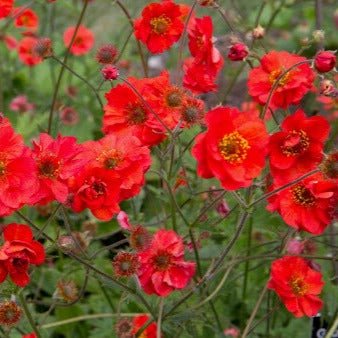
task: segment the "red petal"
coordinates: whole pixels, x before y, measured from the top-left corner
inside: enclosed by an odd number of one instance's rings
[[[19,224],[13,223],[8,225],[3,229],[4,239],[7,241],[19,240],[25,242],[31,242],[33,239],[33,235],[31,230],[29,226],[23,224]]]

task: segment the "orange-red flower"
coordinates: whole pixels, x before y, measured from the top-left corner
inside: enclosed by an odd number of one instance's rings
[[[223,187],[228,190],[235,190],[251,185],[253,179],[259,176],[265,164],[266,147],[268,142],[268,135],[263,122],[258,117],[248,113],[242,113],[238,109],[230,107],[217,107],[207,113],[205,119],[207,127],[207,131],[197,136],[195,145],[192,152],[198,163],[197,171],[198,175],[204,178],[208,178],[215,177],[220,180]]]
[[[80,25],[77,31],[76,36],[70,48],[70,53],[77,56],[83,55],[88,53],[92,48],[94,44],[94,39],[95,41],[94,35],[91,30],[82,25]],[[72,41],[75,31],[76,27],[68,27],[64,33],[63,37],[65,45],[68,49]]]
[[[176,289],[181,289],[185,288],[195,273],[195,263],[184,261],[184,246],[182,238],[175,233],[174,231],[161,229],[157,231],[153,237],[150,245],[145,250],[138,253],[140,265],[138,272],[138,277],[144,291],[148,294],[156,294],[163,297],[167,296]]]
[[[13,8],[14,0],[0,0],[0,19],[7,17],[11,12]]]
[[[303,111],[298,109],[294,114],[285,118],[281,126],[281,131],[274,134],[270,137],[269,147],[271,172],[275,182],[279,183],[288,182],[314,169],[321,161],[323,157],[323,146],[328,137],[330,128],[328,123],[324,117],[318,116],[307,117]]]
[[[103,126],[103,131],[106,133],[116,133],[118,132],[123,134],[127,133],[139,138],[143,145],[151,146],[160,143],[166,136],[164,132],[164,128],[154,115],[154,111],[150,110],[148,105],[146,105],[134,91],[127,84],[119,84],[105,95],[108,102],[104,109]],[[128,82],[135,88],[144,99],[146,101],[148,101],[147,86],[150,80],[148,79],[140,79],[128,78]]]
[[[300,257],[292,256],[286,256],[276,260],[272,263],[270,279],[268,285],[268,287],[276,292],[284,304],[288,311],[292,313],[296,317],[301,317],[305,315],[310,317],[315,316],[322,307],[323,303],[321,299],[317,296],[320,294],[324,284],[321,273],[311,268],[306,260]]]
[[[15,284],[21,287],[26,286],[30,280],[28,273],[29,264],[40,265],[45,261],[45,252],[42,244],[34,240],[32,232],[29,226],[22,224],[11,223],[3,228],[4,243],[0,248],[0,283],[2,283],[8,275]]]
[[[151,3],[144,8],[140,18],[136,19],[134,23],[134,33],[137,39],[143,42],[152,53],[161,53],[170,48],[180,37],[183,31],[184,26],[181,18],[182,14],[180,6],[170,1],[166,1],[161,3]]]
[[[303,230],[317,235],[321,234],[332,221],[334,217],[334,211],[337,201],[337,186],[335,180],[325,180],[322,175],[318,173],[311,176],[269,198],[269,204],[266,208],[270,211],[277,211],[287,224],[299,230]],[[278,189],[278,186],[273,187]]]
[[[256,67],[250,71],[248,82],[249,93],[253,98],[254,100],[263,105],[267,103],[268,97],[271,90],[276,81],[286,70],[295,65],[306,60],[306,58],[283,51],[271,51],[262,57],[260,66]],[[270,108],[285,108],[292,104],[298,104],[304,96],[311,88],[316,74],[311,69],[309,64],[305,63],[294,68],[283,76],[280,80],[276,90],[272,96],[270,103]]]
[[[35,31],[38,27],[39,23],[39,19],[37,15],[32,9],[28,8],[20,7],[16,7],[13,12],[14,20],[14,24],[15,26],[20,28],[21,27],[28,29],[26,30]]]
[[[17,48],[19,56],[19,59],[25,64],[29,66],[34,66],[42,62],[43,60],[41,57],[36,55],[33,50],[34,46],[35,46],[38,39],[34,37],[28,36],[23,38],[19,42]]]
[[[136,137],[129,135],[124,135],[118,136],[114,134],[110,134],[98,141],[89,141],[84,144],[87,158],[91,159],[89,166],[105,169],[111,172],[116,176],[120,178],[121,182],[119,189],[120,191],[119,195],[121,199],[126,199],[138,194],[144,183],[144,174],[149,169],[151,162],[150,153],[148,147],[142,145],[140,141]]]
[[[66,202],[69,192],[68,183],[68,179],[78,173],[88,161],[81,154],[83,147],[77,144],[75,137],[64,137],[60,135],[54,140],[52,137],[45,133],[41,133],[39,140],[33,142],[33,156],[36,161],[39,181],[39,189],[36,195],[36,203],[44,204],[56,200],[62,203]]]
[[[150,319],[150,316],[145,314],[140,314],[133,318],[133,322],[132,323],[133,327],[131,332],[134,336],[138,331],[138,330],[142,328],[145,323]],[[157,338],[157,324],[153,321],[142,333],[140,337],[145,338]]]

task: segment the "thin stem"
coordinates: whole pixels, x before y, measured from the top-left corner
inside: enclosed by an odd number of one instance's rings
[[[323,17],[323,13],[322,6],[323,8],[322,0],[315,0],[315,6],[316,24],[316,28],[317,30],[321,30],[322,28]],[[319,50],[323,49],[323,41],[322,39],[318,42],[317,47],[318,51]]]
[[[41,338],[41,335],[35,322],[28,307],[22,292],[18,294],[19,299],[22,306],[25,314],[34,332],[37,336],[39,338]]]
[[[334,322],[329,330],[326,335],[325,338],[332,338],[338,326],[338,315],[337,315]]]
[[[161,338],[161,330],[162,318],[163,312],[164,300],[165,299],[161,298],[159,306],[158,316],[157,327],[156,338]]]

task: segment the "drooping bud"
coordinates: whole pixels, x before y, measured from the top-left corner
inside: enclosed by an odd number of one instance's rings
[[[265,35],[265,29],[260,25],[257,26],[257,27],[253,29],[252,34],[253,38],[256,39],[262,39]]]
[[[228,58],[233,61],[242,61],[248,56],[249,52],[249,50],[247,46],[243,43],[236,43],[231,46],[228,54]]]

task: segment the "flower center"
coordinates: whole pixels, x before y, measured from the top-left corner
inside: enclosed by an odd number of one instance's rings
[[[290,132],[289,133],[281,147],[282,153],[288,157],[297,155],[303,152],[308,149],[310,143],[307,135],[303,130],[299,130],[299,131],[294,130]]]
[[[293,292],[296,296],[303,296],[307,293],[308,287],[304,280],[300,277],[293,277],[289,283],[290,286]]]
[[[181,105],[182,101],[182,96],[180,90],[176,88],[175,88],[168,92],[165,98],[166,104],[170,107],[174,107],[172,108],[178,107]]]
[[[49,178],[54,178],[59,175],[60,163],[56,157],[51,157],[47,158],[41,159],[38,165],[40,175]]]
[[[169,266],[171,263],[171,257],[168,253],[164,252],[163,253],[159,253],[154,259],[154,263],[157,269],[160,270],[166,270]]]
[[[219,143],[218,146],[219,151],[223,158],[231,164],[239,164],[243,162],[247,157],[247,151],[251,148],[247,140],[241,136],[240,132],[235,131],[231,133],[224,136]]]
[[[147,119],[147,117],[145,109],[140,105],[130,105],[130,107],[128,107],[129,116],[128,119],[128,123],[132,125],[136,125],[144,123]]]
[[[113,169],[117,167],[122,161],[122,157],[120,152],[118,150],[114,149],[109,152],[103,154],[103,164],[106,169]]]
[[[161,15],[161,16],[154,18],[150,21],[150,24],[153,32],[159,35],[166,33],[171,23],[171,20],[165,15]]]
[[[6,166],[4,162],[2,161],[0,161],[0,177],[5,175],[6,170]]]
[[[291,189],[292,191],[293,196],[293,200],[298,204],[304,206],[310,206],[314,204],[315,204],[316,199],[315,198],[309,189],[305,187],[306,186],[299,184],[301,185],[297,185]]]
[[[269,81],[273,86],[275,82],[276,82],[278,78],[284,71],[285,70],[279,69],[271,72],[269,76]],[[291,74],[291,72],[288,72],[280,79],[278,83],[278,87],[282,87],[289,81]]]
[[[18,270],[25,271],[28,269],[29,261],[27,257],[23,254],[20,255],[12,258],[12,263],[13,267]]]
[[[101,181],[94,181],[91,186],[92,190],[94,194],[95,198],[106,193],[107,187],[105,183]]]

